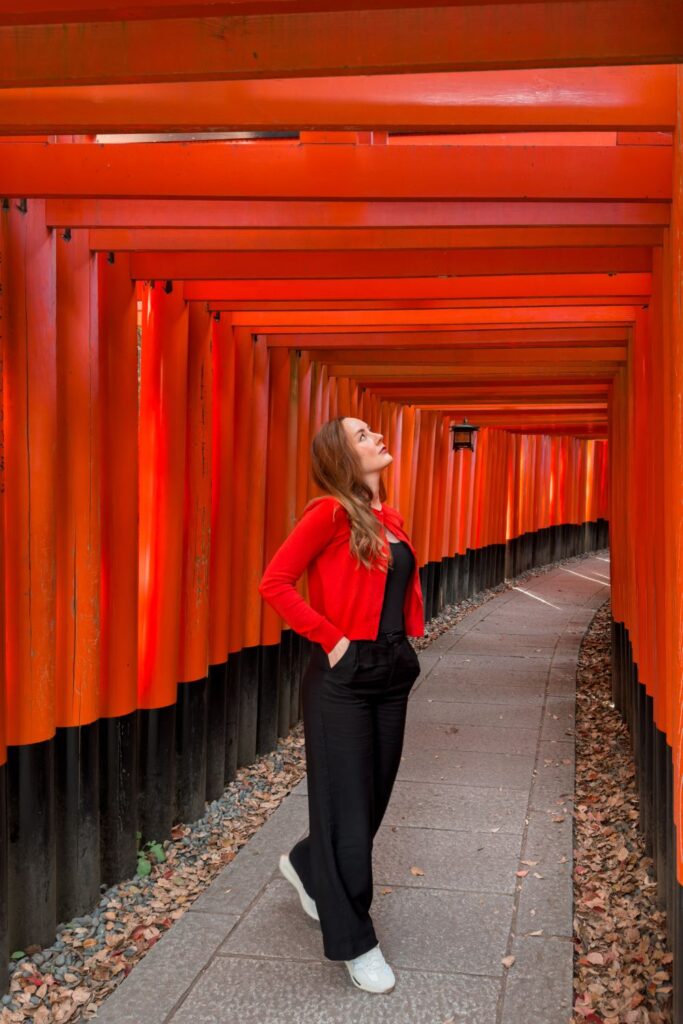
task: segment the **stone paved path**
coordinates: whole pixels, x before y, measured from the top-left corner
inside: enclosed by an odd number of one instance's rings
[[[324,959],[318,924],[304,914],[294,891],[277,871],[277,857],[307,832],[306,778],[288,795],[266,823],[107,1000],[94,1019],[107,1024],[405,1024],[567,1024],[572,1004],[572,863],[575,679],[578,648],[595,610],[609,596],[609,559],[604,551],[544,573],[478,607],[421,653],[422,673],[411,693],[402,763],[387,813],[375,840],[373,917],[383,952],[398,978],[391,994],[370,994],[353,988],[345,966]],[[511,954],[516,959],[509,969],[501,961]],[[524,879],[514,873],[529,868]]]

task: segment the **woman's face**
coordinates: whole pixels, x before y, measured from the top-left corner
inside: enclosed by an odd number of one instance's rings
[[[390,464],[394,460],[385,447],[382,434],[373,432],[364,421],[351,417],[344,417],[343,426],[350,444],[358,456],[364,473],[369,473],[381,470]]]

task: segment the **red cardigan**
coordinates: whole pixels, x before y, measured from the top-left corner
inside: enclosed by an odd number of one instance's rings
[[[296,632],[320,644],[328,654],[344,635],[350,639],[375,639],[378,633],[387,575],[379,568],[366,569],[349,551],[350,524],[345,509],[333,496],[323,496],[310,502],[291,532],[273,556],[259,583],[258,592]],[[414,570],[407,587],[404,602],[404,617],[407,636],[424,636],[424,610],[417,555],[403,527],[403,518],[399,511],[384,503],[381,510],[373,509],[374,514],[400,539],[407,543],[415,558]],[[310,605],[297,592],[295,584],[307,568]]]

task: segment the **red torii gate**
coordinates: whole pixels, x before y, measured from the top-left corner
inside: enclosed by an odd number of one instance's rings
[[[282,626],[249,587],[287,522],[267,514],[267,506],[292,513],[307,495],[304,438],[331,408],[356,409],[396,439],[395,493],[418,537],[429,592],[444,552],[496,551],[502,538],[601,515],[607,469],[601,439],[610,434],[610,490],[623,518],[610,524],[614,571],[613,616],[654,702],[652,728],[662,764],[667,736],[678,786],[682,537],[679,520],[683,434],[681,419],[681,76],[682,26],[677,3],[604,0],[424,7],[281,3],[90,3],[30,0],[0,14],[0,193],[10,201],[3,215],[5,347],[6,561],[7,681],[10,747],[43,750],[56,725],[94,741],[91,725],[108,720],[107,757],[131,756],[124,725],[137,708],[144,735],[145,827],[162,831],[169,821],[172,781],[163,776],[177,685],[208,676],[216,721],[224,722],[224,676],[209,673],[238,654],[249,708],[241,757],[256,749],[257,652],[271,660]],[[42,137],[96,132],[282,130],[301,132],[297,140],[109,145]],[[485,426],[476,460],[446,458],[450,413],[464,411]],[[23,862],[42,874],[54,837],[47,832],[37,853],[26,807],[16,823]],[[42,909],[26,903],[25,934],[51,933],[54,891]],[[143,348],[138,474],[136,301],[142,301]],[[207,793],[222,790],[226,750],[214,736]],[[652,789],[653,819],[679,824],[678,789],[669,808]],[[426,136],[454,130],[496,133],[498,145]],[[106,866],[116,875],[129,858],[133,824]],[[248,468],[232,438],[241,423],[250,440]],[[103,828],[130,795],[113,789]],[[683,882],[683,851],[675,830],[675,879]],[[65,848],[79,826],[74,812],[62,823]],[[298,434],[266,430],[269,419],[298,425]],[[449,494],[467,511],[463,522],[449,518]],[[98,803],[83,760],[83,799]],[[193,722],[189,686],[183,686],[181,714]],[[93,516],[92,488],[101,488],[102,521]],[[647,445],[650,422],[670,444]],[[193,501],[183,522],[183,479]],[[610,134],[589,146],[585,128]],[[99,452],[91,439],[96,418],[103,434]],[[178,652],[165,642],[180,622]],[[15,891],[27,884],[15,857]],[[212,449],[210,473],[197,453]],[[293,405],[291,380],[306,398]],[[504,137],[529,130],[554,136]],[[372,74],[372,98],[361,78]]]

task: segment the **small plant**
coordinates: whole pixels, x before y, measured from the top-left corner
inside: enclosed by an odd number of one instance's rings
[[[144,877],[149,876],[154,864],[165,862],[166,858],[162,844],[156,841],[149,841],[141,847],[141,832],[136,831],[137,861],[137,875]]]

